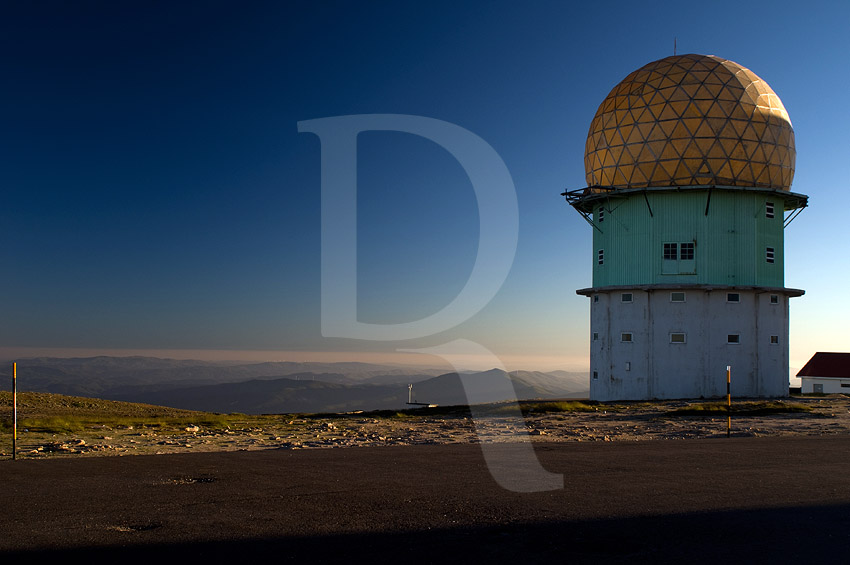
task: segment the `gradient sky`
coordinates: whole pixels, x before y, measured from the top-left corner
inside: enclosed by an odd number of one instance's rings
[[[810,206],[786,230],[786,286],[805,289],[806,296],[791,301],[791,366],[798,369],[816,351],[849,351],[846,243],[850,202],[850,103],[850,6],[846,2],[694,3],[451,2],[21,2],[0,7],[0,44],[3,50],[2,131],[0,138],[0,356],[144,352],[239,359],[383,359],[396,349],[435,346],[459,337],[478,342],[498,355],[510,369],[587,369],[589,303],[574,291],[591,285],[591,229],[558,193],[584,186],[583,151],[590,120],[608,91],[632,70],[674,52],[711,54],[736,61],[765,79],[785,103],[796,132],[797,158],[793,191],[810,195]],[[297,121],[367,112],[429,116],[464,127],[487,141],[503,159],[515,182],[519,209],[519,241],[513,268],[497,297],[480,313],[454,329],[420,340],[386,343],[322,337],[320,329],[320,142],[314,134],[298,134]],[[465,284],[477,250],[477,203],[463,168],[442,148],[424,139],[402,133],[372,132],[361,135],[358,158],[358,308],[361,322],[410,322],[443,308]]]

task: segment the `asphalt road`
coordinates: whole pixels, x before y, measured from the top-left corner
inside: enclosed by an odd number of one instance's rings
[[[521,494],[504,489],[492,479],[479,445],[420,446],[25,460],[0,462],[0,557],[77,557],[151,563],[153,559],[263,560],[330,562],[499,563],[547,559],[557,562],[805,562],[847,562],[850,557],[850,436],[828,436],[807,438],[722,438],[705,440],[544,444],[534,449],[546,470],[565,475],[565,489]],[[509,461],[521,458],[521,445],[496,445],[497,455]]]

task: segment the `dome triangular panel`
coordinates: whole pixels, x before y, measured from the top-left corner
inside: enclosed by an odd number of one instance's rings
[[[620,188],[680,185],[685,186],[718,185],[755,186],[789,190],[795,158],[793,129],[781,99],[755,73],[731,61],[712,56],[690,54],[672,56],[650,63],[630,74],[614,87],[599,107],[588,132],[585,160],[588,184]]]

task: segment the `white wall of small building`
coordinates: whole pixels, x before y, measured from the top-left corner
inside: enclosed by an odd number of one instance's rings
[[[774,292],[741,289],[616,289],[591,295],[591,372],[590,397],[596,401],[720,397],[726,395],[726,365],[732,366],[732,396],[745,397],[783,397],[788,395],[788,296]],[[672,302],[671,292],[685,292],[685,302]],[[672,333],[685,333],[685,343],[671,343]],[[731,292],[739,294],[740,302],[729,302],[726,295]],[[729,334],[740,335],[740,343],[728,343]],[[622,333],[632,333],[632,342],[622,342]],[[632,293],[632,302],[622,302],[623,293]],[[777,304],[771,304],[770,294],[777,296]],[[771,336],[776,336],[777,343],[771,343]]]
[[[803,394],[810,393],[814,393],[814,385],[818,384],[822,385],[822,393],[826,394],[839,393],[850,394],[850,378],[812,377],[801,376],[801,391]]]

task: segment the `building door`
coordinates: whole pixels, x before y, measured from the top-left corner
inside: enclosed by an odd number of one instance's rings
[[[823,393],[823,384],[813,384],[813,393]]]

